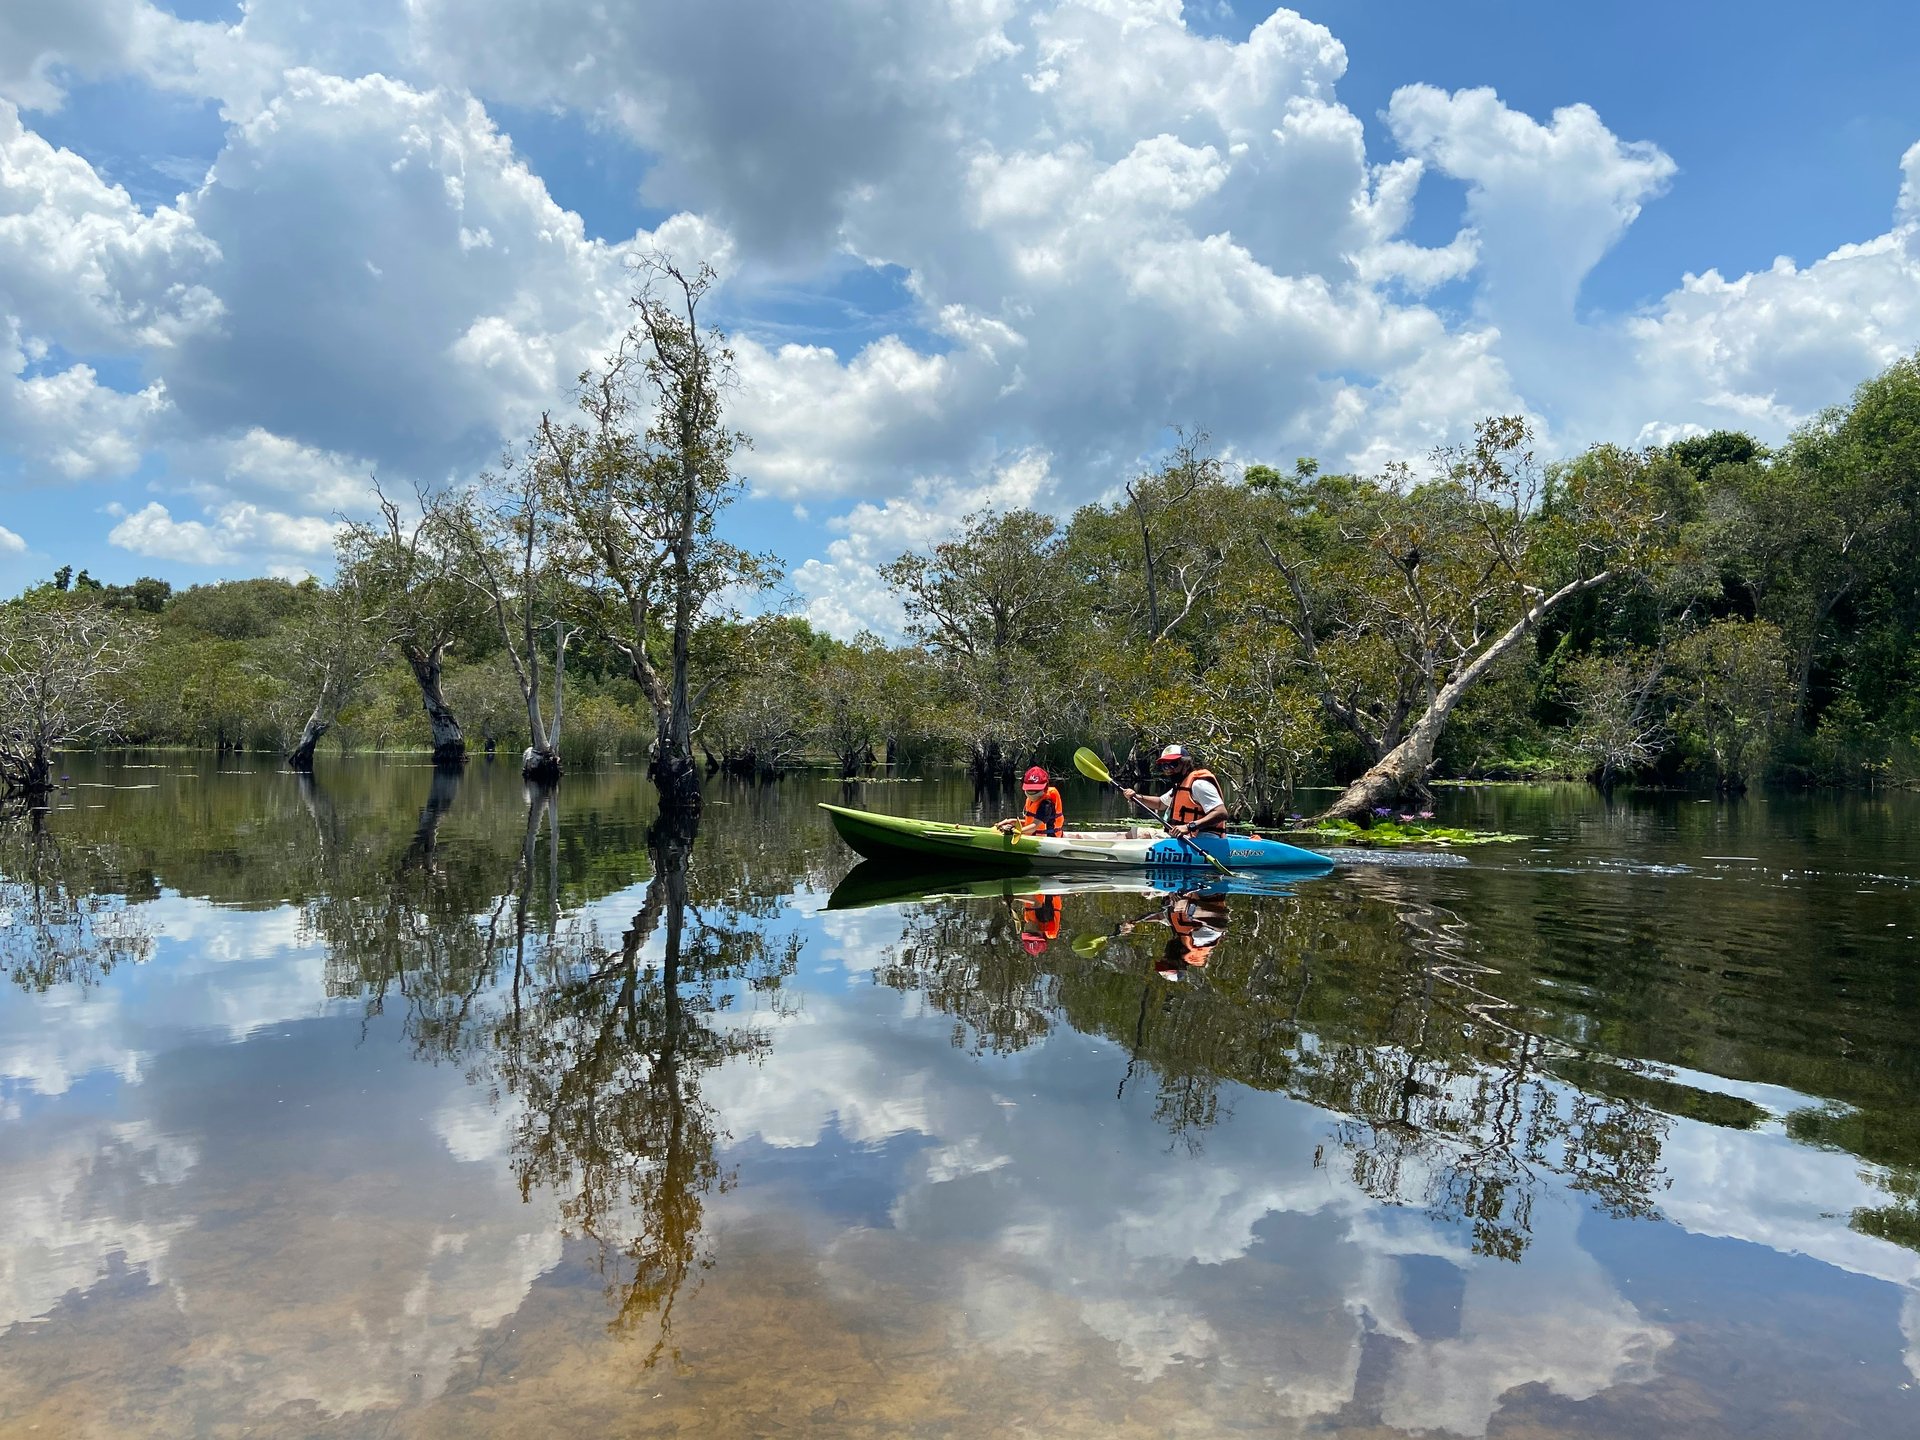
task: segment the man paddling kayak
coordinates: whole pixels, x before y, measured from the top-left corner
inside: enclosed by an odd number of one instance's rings
[[[1225,835],[1227,827],[1227,809],[1216,776],[1200,766],[1189,747],[1173,742],[1161,751],[1156,763],[1161,774],[1172,782],[1172,788],[1162,796],[1147,796],[1122,786],[1123,792],[1129,799],[1157,809],[1167,817],[1169,834],[1185,837],[1201,834]]]
[[[1023,779],[1023,789],[1027,797],[1022,817],[997,822],[995,828],[1003,832],[1027,835],[1061,836],[1065,828],[1063,802],[1059,790],[1052,785],[1047,770],[1035,765],[1027,771]]]

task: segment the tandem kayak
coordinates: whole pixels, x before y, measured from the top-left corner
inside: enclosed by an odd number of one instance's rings
[[[1252,835],[1196,836],[1191,845],[1163,834],[1140,837],[1110,833],[1069,832],[1059,837],[1009,835],[992,828],[879,814],[823,803],[842,839],[864,857],[896,866],[929,867],[941,863],[1014,873],[1098,870],[1213,870],[1194,850],[1195,845],[1231,869],[1320,871],[1332,868],[1332,862],[1315,851]]]

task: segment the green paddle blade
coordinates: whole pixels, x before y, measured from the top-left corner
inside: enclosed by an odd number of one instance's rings
[[[1110,937],[1105,935],[1082,935],[1074,938],[1070,943],[1071,951],[1082,958],[1091,958],[1100,954],[1109,942]]]
[[[1109,784],[1114,783],[1111,774],[1097,755],[1090,749],[1083,747],[1076,750],[1073,757],[1075,768],[1083,775],[1098,782]]]

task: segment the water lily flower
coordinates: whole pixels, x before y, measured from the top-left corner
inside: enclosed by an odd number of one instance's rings
[[[1418,818],[1422,820],[1431,820],[1435,818],[1435,812],[1429,810],[1419,812]]]
[[[1375,807],[1372,812],[1378,818],[1387,818],[1393,813],[1391,807],[1381,806],[1383,807]]]

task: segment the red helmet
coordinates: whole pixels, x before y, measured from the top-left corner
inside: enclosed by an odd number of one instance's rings
[[[1043,768],[1035,765],[1026,771],[1023,780],[1023,789],[1037,791],[1045,789],[1049,782],[1049,773]]]

